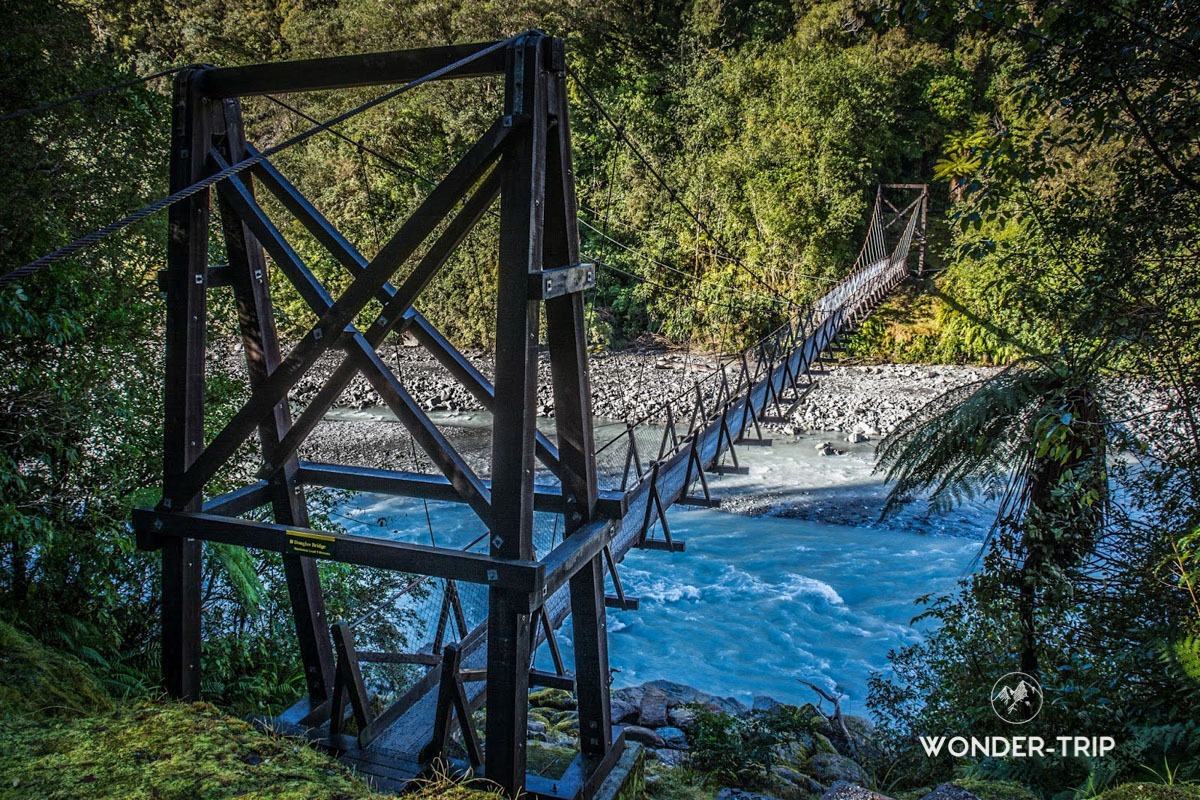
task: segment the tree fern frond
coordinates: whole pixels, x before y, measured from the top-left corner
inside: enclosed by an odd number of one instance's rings
[[[1023,441],[1027,441],[1033,412],[1057,377],[1041,367],[1016,364],[989,378],[946,392],[906,419],[882,442],[877,455],[877,470],[885,471],[886,480],[892,484],[883,516],[893,513],[906,498],[918,492],[926,492],[934,509],[943,509],[980,496],[997,497],[1014,492],[1013,480],[1021,481],[1021,471],[1027,471],[1028,460],[1019,458]]]

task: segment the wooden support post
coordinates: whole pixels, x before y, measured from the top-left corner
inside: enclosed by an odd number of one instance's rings
[[[229,264],[229,278],[236,298],[239,322],[251,388],[259,387],[279,365],[281,358],[271,301],[270,282],[263,246],[223,199],[221,203],[221,216]],[[311,706],[315,708],[328,699],[334,664],[320,580],[314,559],[292,555],[283,555],[283,564]],[[270,481],[273,512],[276,523],[307,528],[309,523],[303,490],[297,479],[298,461],[294,455],[282,456],[279,445],[292,426],[290,404],[283,398],[259,425],[259,436],[264,462],[278,465]],[[223,101],[223,145],[219,147],[228,162],[235,163],[247,157],[240,105],[236,98]],[[253,187],[248,176],[245,180],[246,190],[253,199]]]
[[[492,462],[493,496],[492,556],[507,559],[532,559],[534,436],[539,305],[529,297],[529,274],[541,269],[546,153],[546,89],[542,59],[544,36],[531,32],[508,46],[505,88],[505,121],[518,129],[501,159],[501,208],[497,303],[495,401]],[[489,590],[487,668],[486,777],[513,797],[525,789],[526,741],[530,617],[528,597],[494,587]]]
[[[579,290],[546,301],[547,327],[565,513],[564,538],[593,520],[598,494],[583,293]],[[603,555],[599,553],[569,579],[581,753],[597,767],[612,746]],[[547,142],[546,166],[544,267],[553,268],[579,263],[578,227],[567,96],[565,55],[562,40],[552,40],[546,85],[546,106],[554,124]],[[542,610],[557,669],[562,672],[548,613]]]
[[[204,446],[204,358],[206,333],[208,237],[211,194],[206,189],[171,207],[169,216],[165,366],[164,477],[164,510],[200,511],[201,501],[197,496],[183,508],[171,508],[171,495]],[[169,695],[179,698],[197,698],[200,690],[200,624],[202,551],[200,541],[184,537],[162,539],[162,598],[161,605],[163,682]],[[175,81],[170,163],[170,189],[174,193],[206,176],[213,103],[195,90],[196,69],[180,72]]]
[[[443,757],[450,738],[450,724],[453,717],[458,718],[464,746],[472,766],[477,768],[483,764],[483,755],[473,723],[460,672],[461,651],[458,643],[451,643],[446,646],[442,659],[442,665],[432,738],[419,755],[419,760],[424,764]],[[522,670],[528,683],[528,668]]]
[[[337,674],[334,684],[335,688],[329,725],[330,738],[333,739],[339,731],[344,715],[345,702],[348,697],[360,733],[369,729],[374,717],[370,705],[353,640],[353,630],[348,626],[340,623],[333,625],[331,630],[337,653]]]

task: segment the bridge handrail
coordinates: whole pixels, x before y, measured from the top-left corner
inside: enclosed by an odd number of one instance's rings
[[[772,339],[777,340],[785,330],[794,330],[797,324],[803,332],[807,323],[812,320],[813,312],[823,312],[821,320],[814,325],[814,329],[828,320],[830,316],[857,306],[869,287],[881,279],[897,266],[906,261],[917,218],[910,205],[908,223],[904,233],[891,253],[868,263],[861,263],[867,253],[866,243],[860,252],[853,270],[829,292],[796,312],[785,322],[727,361],[721,361],[704,377],[696,380],[692,387],[683,389],[658,404],[657,408],[647,412],[596,450],[597,457],[624,437],[633,435],[635,429],[658,419],[666,409],[685,397],[689,398],[701,386],[716,379],[723,373],[727,376],[727,367],[738,361],[746,354],[763,348]],[[848,287],[852,290],[835,307],[826,310],[820,307],[823,301],[844,291]],[[737,383],[729,390],[733,396],[741,393],[746,377],[743,371],[738,373]],[[879,268],[885,261],[888,267],[881,269],[866,282],[860,284],[860,280],[868,270]],[[664,453],[663,458],[671,456],[682,446],[682,442]],[[752,383],[761,370],[762,358],[756,365],[755,375],[748,377]],[[874,232],[878,220],[878,200],[871,228]],[[772,354],[770,363],[774,365],[778,360],[778,354]],[[697,424],[708,420],[696,420]]]

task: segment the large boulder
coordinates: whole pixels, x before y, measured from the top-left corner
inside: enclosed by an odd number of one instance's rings
[[[808,773],[819,782],[827,786],[831,786],[839,781],[855,784],[864,784],[869,782],[869,777],[858,763],[837,753],[819,753],[809,758]]]
[[[661,737],[668,747],[683,750],[688,748],[688,743],[687,738],[683,730],[679,728],[670,726],[663,726],[654,730]]]
[[[954,783],[948,782],[937,785],[934,789],[923,796],[920,800],[981,800],[978,796],[972,792]]]
[[[639,705],[630,703],[623,699],[619,699],[614,695],[611,700],[610,707],[611,716],[614,723],[620,723],[628,721],[636,722],[640,710]]]
[[[612,691],[611,696],[614,701],[619,701],[630,704],[634,706],[640,706],[641,701],[645,691],[645,686],[637,686],[623,687]]]
[[[855,715],[843,715],[842,720],[849,735],[849,740],[840,726],[827,721],[819,724],[816,730],[829,740],[838,753],[861,759],[874,759],[882,754],[874,739],[874,724],[867,718]]]
[[[636,725],[626,725],[624,728],[625,738],[630,741],[636,742],[654,748],[662,748],[666,747],[666,743],[660,735],[653,730],[648,728]]]
[[[842,781],[837,781],[822,795],[821,800],[892,800],[886,796],[853,783]]]
[[[731,788],[727,787],[720,790],[716,796],[716,800],[780,800],[767,795],[759,794],[736,788]]]
[[[772,766],[772,773],[776,776],[799,788],[809,795],[819,795],[825,791],[825,787],[810,777],[783,765]]]
[[[652,688],[661,690],[666,694],[668,707],[685,704],[699,704],[712,710],[735,715],[745,714],[749,709],[746,705],[731,697],[723,698],[703,692],[692,687],[665,680],[656,680],[644,684],[647,690]]]
[[[639,711],[639,724],[646,727],[655,728],[666,726],[669,722],[668,715],[668,704],[670,700],[666,693],[656,688],[648,687],[643,695]]]

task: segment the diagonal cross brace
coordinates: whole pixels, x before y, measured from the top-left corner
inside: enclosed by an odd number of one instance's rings
[[[262,384],[252,392],[251,397],[185,471],[170,476],[162,504],[164,508],[182,507],[201,492],[204,486],[296,382],[319,358],[380,288],[454,206],[464,193],[502,153],[503,145],[513,128],[498,119],[450,172],[446,180],[438,185],[344,292],[320,318],[318,322]]]
[[[357,371],[362,373],[460,494],[489,527],[491,522],[490,493],[380,358],[375,349],[402,317],[402,308],[412,302],[491,203],[498,188],[497,182],[489,177],[484,183],[391,298],[365,337],[349,324],[342,338],[347,352],[346,357],[281,440],[275,453],[276,463],[265,465],[263,477],[269,477],[299,446],[321,420]],[[271,254],[316,313],[324,314],[332,304],[327,293],[256,202],[244,183],[236,181],[221,189],[222,196]],[[214,159],[221,163],[219,154],[213,153]]]
[[[367,261],[273,165],[264,160],[255,166],[255,173],[267,188],[335,258],[350,275],[356,275],[366,268]],[[403,311],[403,328],[416,337],[421,344],[489,411],[494,410],[495,390],[491,383],[438,332],[436,328],[416,310],[410,307]],[[540,430],[536,435],[537,457],[556,475],[561,476],[557,447]],[[398,290],[385,281],[375,298],[385,307]]]

